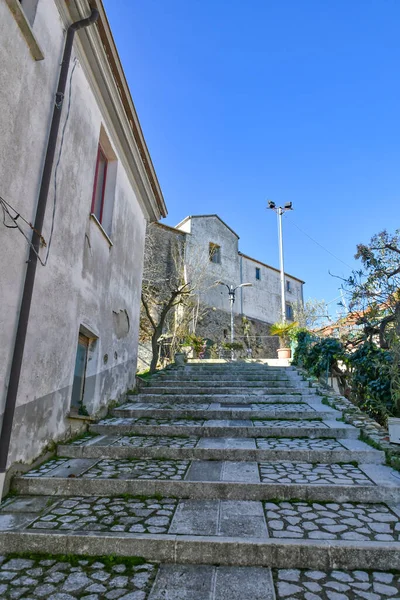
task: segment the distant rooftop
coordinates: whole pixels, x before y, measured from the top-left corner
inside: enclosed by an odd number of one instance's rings
[[[207,218],[214,217],[216,218],[226,227],[239,239],[240,239],[238,234],[230,227],[216,214],[208,214],[204,215],[193,215],[185,217],[182,221],[174,227],[178,228],[189,220],[191,219],[198,218]]]

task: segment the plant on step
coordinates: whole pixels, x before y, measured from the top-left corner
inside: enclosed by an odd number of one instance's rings
[[[222,345],[223,348],[227,350],[242,350],[243,348],[243,344],[239,342],[223,342]]]
[[[204,350],[206,345],[206,341],[202,337],[197,335],[194,333],[190,333],[186,338],[182,344],[182,347],[192,347],[197,356],[199,356]]]
[[[290,336],[291,332],[297,328],[298,326],[297,322],[290,323],[282,322],[277,322],[271,326],[270,330],[270,334],[274,336],[278,336],[280,343],[280,348],[288,348],[290,341]]]

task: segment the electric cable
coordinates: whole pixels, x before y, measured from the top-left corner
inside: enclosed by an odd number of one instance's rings
[[[60,164],[64,142],[66,129],[69,118],[71,105],[72,89],[72,80],[75,69],[78,63],[77,57],[75,57],[73,66],[70,75],[69,82],[68,101],[67,112],[63,127],[57,160],[54,175],[54,195],[53,202],[52,219],[50,233],[48,242],[47,249],[46,257],[42,266],[46,266],[48,260],[53,236],[55,219],[56,208],[57,204],[57,179],[58,169]]]
[[[344,261],[338,257],[313,238],[297,225],[295,221],[294,222],[292,218],[287,221],[292,224],[301,232],[312,241],[321,248],[337,260],[346,266],[351,269],[353,269],[353,267],[352,267]]]
[[[27,220],[8,202],[0,196],[0,205],[3,215],[3,224],[6,228],[13,229],[18,229],[25,239],[30,247],[34,252],[42,266],[46,266],[48,260],[54,229],[56,207],[57,203],[57,176],[61,158],[64,143],[66,128],[69,118],[71,105],[72,89],[72,78],[78,61],[75,57],[73,67],[70,75],[69,82],[68,103],[67,112],[63,127],[62,132],[58,156],[54,174],[54,193],[52,219],[49,240],[47,245],[41,233],[36,231],[33,225]],[[17,222],[17,219],[21,219],[34,231],[38,234],[43,245],[48,247],[45,260],[43,261],[27,235]],[[13,223],[13,225],[7,224],[6,220],[7,216]],[[10,212],[11,210],[15,215]]]

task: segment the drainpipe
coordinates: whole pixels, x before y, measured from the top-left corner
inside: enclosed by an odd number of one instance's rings
[[[15,341],[1,431],[0,444],[0,498],[2,498],[14,415],[19,384],[31,304],[38,258],[37,254],[40,249],[40,242],[53,166],[62,109],[75,32],[92,24],[96,21],[99,15],[98,10],[93,8],[89,17],[73,23],[68,27],[61,66],[48,142],[42,176],[27,266]]]

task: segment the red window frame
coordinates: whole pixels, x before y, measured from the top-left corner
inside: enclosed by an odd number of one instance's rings
[[[103,182],[101,194],[101,200],[100,209],[99,222],[102,223],[104,204],[104,200],[106,183],[108,166],[108,160],[106,155],[101,147],[99,143],[97,156],[96,161],[96,165],[94,182],[92,199],[91,212],[93,214],[97,217],[94,212],[95,208],[95,204],[98,182],[98,178],[100,161],[100,157],[104,158],[105,165]]]

